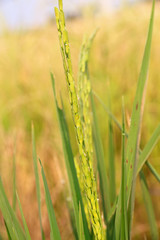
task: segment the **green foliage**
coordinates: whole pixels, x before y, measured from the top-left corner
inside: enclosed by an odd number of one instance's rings
[[[121,216],[121,239],[129,240],[128,232],[128,228],[127,213],[127,206],[126,189],[126,185],[125,185],[127,178],[126,172],[125,155],[125,121],[125,116],[124,105],[124,101],[122,104],[122,138],[122,165],[121,182]]]
[[[18,198],[18,194],[17,193],[17,198],[20,211],[22,219],[25,232],[26,240],[31,240],[30,234],[28,229],[27,225],[23,212],[19,197]]]
[[[0,181],[0,208],[3,215],[3,216],[7,230],[8,234],[11,238],[13,240],[25,240],[25,236],[22,228],[14,212],[14,211],[10,205],[10,204],[6,195],[5,192],[2,182],[1,178]]]
[[[64,153],[64,157],[68,178],[74,212],[73,220],[76,229],[75,238],[81,240],[127,240],[131,239],[131,233],[132,221],[134,213],[135,191],[137,177],[139,173],[145,207],[147,212],[150,228],[152,240],[158,240],[159,238],[155,215],[146,179],[143,170],[144,165],[147,165],[151,173],[160,181],[159,175],[152,165],[147,161],[160,136],[160,124],[155,130],[143,150],[140,149],[140,137],[143,111],[144,95],[146,86],[150,55],[154,16],[155,0],[153,0],[153,4],[148,35],[134,102],[129,133],[127,134],[125,127],[125,117],[124,102],[122,105],[122,126],[111,112],[110,107],[110,99],[108,108],[93,91],[91,85],[88,65],[91,46],[97,30],[89,38],[85,38],[82,47],[80,55],[78,81],[78,87],[76,87],[73,74],[68,34],[65,23],[65,19],[62,0],[59,0],[59,9],[55,7],[55,12],[60,45],[64,69],[68,88],[69,98],[77,143],[78,152],[78,156],[74,156],[63,102],[61,102],[62,108],[58,102],[56,94],[55,81],[52,73],[51,75],[52,85],[55,103]],[[30,235],[19,198],[17,193],[17,198],[23,224],[24,231],[16,215],[15,209],[16,201],[16,175],[15,156],[14,154],[13,169],[13,208],[11,207],[0,178],[0,205],[6,228],[8,239],[18,240],[31,240]],[[58,227],[50,193],[45,174],[41,161],[39,159],[44,189],[47,209],[50,226],[50,240],[61,240],[60,232]],[[94,96],[98,99],[108,113],[108,137],[109,141],[108,148],[108,170],[106,166],[104,152],[99,127]],[[122,135],[121,174],[121,181],[119,194],[117,196],[116,185],[115,162],[114,149],[113,122],[117,125],[120,130]],[[38,207],[42,240],[45,239],[42,223],[41,202],[41,191],[37,159],[35,135],[33,125],[32,128],[32,143],[34,170],[36,184]],[[100,191],[98,191],[98,182],[100,186]],[[102,201],[99,201],[99,194]]]
[[[36,185],[36,190],[38,205],[39,218],[40,222],[41,234],[42,240],[45,240],[43,228],[42,223],[41,208],[41,195],[40,188],[39,175],[38,171],[37,158],[36,147],[35,140],[35,136],[34,127],[32,123],[32,150],[33,158],[34,170]]]
[[[13,163],[13,198],[12,203],[13,209],[15,212],[16,208],[16,148],[14,145]]]
[[[48,212],[49,219],[51,232],[50,236],[51,240],[61,240],[60,234],[56,220],[56,219],[53,207],[51,198],[47,182],[43,168],[42,164],[41,163],[40,161],[41,167],[41,172],[43,180],[43,181],[45,192],[46,203]]]
[[[143,172],[143,169],[140,173],[140,179],[142,191],[144,200],[145,206],[147,213],[150,227],[151,231],[151,235],[152,239],[157,240],[159,239],[159,235],[157,227],[156,222],[153,206],[149,191],[145,176]]]

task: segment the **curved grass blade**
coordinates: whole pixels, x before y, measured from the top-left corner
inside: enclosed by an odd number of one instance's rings
[[[154,167],[147,161],[146,164],[149,169],[158,181],[159,183],[160,181],[160,176]]]
[[[25,234],[26,240],[31,240],[30,234],[28,228],[25,218],[23,212],[22,208],[18,194],[19,193],[16,194],[17,198],[19,207],[22,219],[25,232]]]
[[[140,173],[140,179],[141,185],[143,196],[144,201],[146,210],[148,216],[149,226],[150,224],[151,238],[153,240],[157,240],[159,239],[159,235],[157,225],[155,216],[152,202],[149,191],[145,176],[142,170]]]
[[[130,218],[128,219],[129,223],[129,234],[131,230],[132,216],[134,206],[135,190],[136,179],[137,165],[138,153],[140,137],[140,133],[142,118],[143,108],[144,96],[145,88],[147,80],[147,77],[149,62],[151,46],[152,35],[153,27],[154,13],[155,5],[155,0],[153,0],[153,2],[151,16],[150,20],[148,36],[145,49],[144,54],[143,60],[137,87],[135,99],[134,99],[132,115],[131,120],[131,124],[129,132],[128,140],[127,144],[126,157],[127,180],[126,188],[127,190],[127,202],[131,201],[130,202],[131,209],[129,210],[129,214]],[[117,228],[117,225],[119,225],[120,219],[120,201],[119,201],[117,209],[117,211],[115,223],[115,234],[116,240],[119,240],[120,232],[120,228]]]
[[[53,207],[51,198],[48,186],[45,175],[41,161],[39,159],[41,167],[41,172],[43,180],[43,181],[45,192],[46,203],[48,212],[49,219],[51,232],[51,236],[50,234],[52,240],[61,240],[60,234],[57,223]]]
[[[38,205],[38,210],[40,223],[41,235],[42,240],[46,240],[45,239],[42,223],[41,207],[41,194],[40,189],[39,174],[38,172],[37,157],[36,149],[35,138],[34,126],[32,123],[32,152],[33,158],[34,170],[35,176],[36,186],[36,190]]]
[[[78,180],[75,166],[74,159],[71,146],[70,141],[69,133],[67,125],[65,118],[65,115],[63,110],[59,108],[56,97],[55,87],[55,83],[54,78],[52,73],[51,76],[53,90],[54,98],[58,117],[60,130],[63,148],[64,154],[65,163],[70,186],[72,197],[74,209],[75,218],[77,229],[78,231],[79,227],[79,203],[81,207],[82,216],[84,225],[84,230],[85,238],[86,240],[91,239],[85,214],[81,195],[80,188]]]
[[[145,163],[148,165],[148,163],[146,162],[153,149],[157,143],[160,138],[160,125],[158,125],[158,127],[156,129],[153,133],[150,139],[144,148],[143,151],[141,151],[138,162],[137,170],[137,174],[139,173]]]
[[[106,112],[114,122],[118,128],[122,131],[122,127],[118,120],[116,118],[112,113],[110,110],[105,104],[102,100],[95,92],[95,91],[92,90],[92,93],[96,98],[102,106]]]
[[[126,188],[126,184],[125,184],[127,180],[126,170],[125,157],[125,139],[126,141],[125,132],[125,118],[124,103],[122,99],[122,168],[121,185],[121,240],[128,240],[128,234],[127,217],[127,199]]]
[[[25,236],[22,228],[15,214],[13,209],[11,207],[8,200],[6,195],[4,189],[1,178],[0,179],[0,208],[5,222],[8,229],[9,234],[12,240],[25,240]]]

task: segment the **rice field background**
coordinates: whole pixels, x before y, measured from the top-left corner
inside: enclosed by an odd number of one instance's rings
[[[72,130],[70,110],[68,106],[67,88],[60,53],[56,26],[54,22],[40,29],[11,33],[7,31],[0,37],[0,132],[0,150],[1,154],[0,163],[1,174],[8,196],[12,200],[12,164],[13,154],[16,147],[16,160],[17,188],[30,231],[32,239],[40,239],[40,230],[38,218],[38,210],[35,189],[35,179],[33,169],[31,139],[31,122],[34,122],[36,134],[37,152],[43,163],[45,169],[60,230],[62,239],[73,239],[73,235],[69,220],[68,208],[70,204],[70,194],[67,189],[67,179],[63,161],[63,156],[56,112],[53,97],[50,78],[50,70],[55,74],[57,91],[62,93],[67,111],[67,120]],[[84,34],[93,32],[95,26],[100,27],[92,47],[90,62],[90,73],[93,89],[104,102],[108,101],[107,91],[110,91],[112,111],[121,122],[121,96],[124,96],[129,129],[131,108],[135,93],[147,33],[151,4],[141,4],[118,12],[106,18],[99,17],[68,20],[67,27],[69,31],[73,68],[76,76],[78,65],[78,57]],[[160,96],[159,91],[160,85],[159,62],[160,47],[159,42],[160,36],[159,29],[160,23],[159,4],[156,4],[156,10],[150,66],[146,103],[144,112],[141,148],[145,146],[155,128],[159,124],[160,114]],[[136,210],[133,228],[133,239],[142,239],[146,236],[150,239],[146,213],[142,205],[141,191],[138,183],[136,194]],[[148,174],[148,183],[155,209],[157,222],[160,229],[160,187],[154,177],[145,169]],[[106,158],[107,158],[107,139],[106,135],[108,126],[106,119],[107,115],[100,103],[96,101],[97,110]],[[121,163],[120,159],[121,153],[121,132],[114,126],[114,137],[116,149],[116,166],[117,186],[119,186],[121,173],[120,169]],[[160,144],[158,144],[151,155],[150,160],[155,168],[160,172]],[[42,208],[44,231],[49,240],[49,227],[44,196],[42,194]],[[1,216],[0,221],[0,231],[4,233],[4,224]],[[73,132],[71,131],[73,146],[75,141]],[[77,152],[76,145],[73,152]]]

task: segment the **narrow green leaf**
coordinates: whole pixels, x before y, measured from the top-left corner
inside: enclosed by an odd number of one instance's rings
[[[79,240],[85,240],[84,229],[82,216],[81,207],[79,204]]]
[[[93,117],[93,127],[94,141],[96,153],[98,168],[99,175],[100,181],[100,187],[102,199],[104,212],[104,218],[106,225],[108,221],[108,217],[110,210],[111,212],[111,206],[109,194],[109,187],[108,180],[105,163],[104,156],[103,148],[99,130],[97,117],[95,105],[93,95],[91,89],[91,102]]]
[[[7,234],[8,238],[8,240],[12,240],[12,239],[9,232],[6,222],[4,221]],[[3,239],[2,238],[2,240],[3,240]]]
[[[16,211],[16,142],[14,145],[13,160],[13,195],[12,206],[14,211]]]
[[[41,207],[41,194],[40,189],[39,174],[38,172],[37,157],[36,149],[35,138],[34,126],[32,123],[32,152],[33,158],[34,170],[36,185],[36,190],[38,205],[39,218],[40,222],[41,236],[42,240],[46,240],[45,239],[42,223]]]
[[[158,173],[154,167],[147,161],[146,164],[149,169],[158,181],[159,183],[160,181],[160,174],[158,174]]]
[[[137,174],[139,173],[143,166],[146,162],[146,161],[151,153],[153,149],[157,143],[160,138],[160,125],[158,125],[158,126],[155,130],[150,139],[143,150],[144,151],[141,151],[138,162],[137,170]]]
[[[125,132],[125,115],[124,106],[124,102],[122,102],[122,168],[121,185],[121,240],[128,240],[128,234],[127,217],[127,199],[126,188],[126,184],[125,184],[127,179],[126,172],[125,155],[125,139],[126,141]]]
[[[115,164],[114,147],[113,131],[112,120],[110,116],[109,115],[108,122],[108,144],[109,160],[109,183],[110,181],[109,188],[109,193],[110,197],[111,205],[112,206],[116,198],[116,191],[115,174]],[[111,107],[110,97],[109,92],[111,91],[108,91],[108,96],[109,94],[108,100],[109,104],[108,105],[109,111]]]
[[[43,168],[42,164],[40,161],[41,167],[41,172],[43,180],[43,181],[45,192],[46,203],[48,212],[49,219],[51,231],[51,239],[54,240],[61,240],[60,234],[56,220],[56,219],[53,207],[51,198],[47,182]]]
[[[149,226],[150,224],[151,238],[153,240],[157,240],[159,239],[159,235],[157,225],[155,216],[152,202],[149,191],[145,176],[142,170],[140,173],[140,179],[141,185],[143,196],[144,201],[146,210],[148,216]]]
[[[8,229],[8,231],[12,240],[25,240],[25,236],[22,228],[13,210],[10,205],[7,197],[5,193],[1,178],[0,179],[0,207],[3,217]]]
[[[128,161],[128,165],[126,162],[127,168],[127,173],[128,197],[129,200],[129,196],[131,188],[132,182],[134,186],[135,180],[134,176],[136,173],[137,161],[137,157],[139,142],[140,128],[141,124],[142,112],[142,99],[144,102],[144,92],[146,83],[150,56],[151,46],[152,37],[153,25],[154,16],[155,0],[153,0],[153,4],[150,22],[149,28],[148,37],[146,45],[140,74],[135,98],[133,106],[133,108],[131,120],[131,125],[130,127],[128,140],[126,157]],[[133,188],[133,193],[134,191],[134,187]]]
[[[75,218],[77,229],[78,231],[79,227],[79,203],[81,207],[82,216],[84,225],[84,230],[85,238],[86,240],[91,239],[85,214],[81,195],[80,188],[78,180],[75,166],[74,161],[70,140],[69,133],[67,125],[65,118],[65,115],[63,110],[59,108],[56,97],[55,87],[55,83],[54,78],[52,73],[51,75],[52,85],[53,89],[54,97],[57,113],[58,118],[62,142],[64,154],[65,163],[70,186],[72,197],[74,209]]]
[[[109,116],[114,122],[118,128],[122,131],[122,127],[118,120],[116,118],[112,113],[110,110],[105,104],[102,100],[95,92],[95,91],[92,90],[92,93],[96,98],[102,106],[103,108]]]
[[[25,232],[25,234],[26,240],[31,240],[30,234],[28,228],[25,218],[23,212],[19,197],[18,198],[18,193],[16,194],[17,198],[19,207],[22,219]]]

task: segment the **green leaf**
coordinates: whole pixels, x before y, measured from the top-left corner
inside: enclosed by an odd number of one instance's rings
[[[12,240],[25,240],[25,236],[21,226],[15,214],[13,209],[12,209],[10,205],[7,197],[5,193],[1,178],[0,179],[0,208],[5,222],[8,229],[9,234]]]
[[[79,204],[79,240],[85,240],[84,229],[82,216],[81,207]]]
[[[84,226],[84,230],[85,238],[86,240],[91,239],[85,214],[81,195],[80,188],[78,180],[75,166],[74,161],[70,140],[69,133],[67,125],[65,118],[65,115],[63,109],[60,109],[57,102],[55,88],[55,83],[54,78],[52,73],[51,75],[52,85],[53,89],[54,97],[57,113],[58,118],[62,142],[64,154],[65,163],[67,171],[68,178],[69,180],[70,188],[72,196],[73,204],[74,208],[75,218],[77,229],[78,231],[79,227],[79,205],[80,203],[82,215]]]
[[[18,198],[18,193],[16,194],[17,198],[19,207],[22,219],[25,232],[26,240],[31,240],[30,234],[28,228],[25,218],[23,212],[19,197]]]
[[[16,211],[16,144],[14,144],[14,148],[13,159],[13,198],[12,202],[13,210]]]
[[[147,161],[146,164],[149,169],[158,181],[159,183],[160,181],[160,176],[154,167]]]
[[[111,207],[114,203],[116,198],[116,191],[115,174],[115,164],[114,147],[113,130],[112,124],[112,120],[110,116],[109,115],[108,122],[108,144],[109,160],[109,184],[109,192],[111,204]],[[108,91],[109,98],[108,103],[109,101],[108,107],[110,111],[110,105],[111,105],[110,101],[110,97],[109,92],[111,91]]]
[[[126,162],[127,168],[127,175],[128,195],[128,200],[131,188],[132,182],[134,183],[135,181],[134,176],[136,173],[137,161],[137,157],[139,142],[140,134],[140,130],[142,119],[141,121],[142,115],[142,106],[143,108],[142,99],[144,103],[144,95],[145,87],[147,80],[147,76],[149,63],[151,47],[152,35],[153,28],[154,12],[155,4],[155,0],[153,2],[153,4],[151,16],[149,28],[148,37],[146,45],[140,73],[136,94],[133,105],[133,109],[132,113],[130,131],[129,129],[129,134],[127,146],[127,150],[126,157],[128,161],[128,165]]]
[[[4,221],[7,234],[8,238],[8,240],[12,240],[12,239],[9,232],[6,222]],[[3,240],[3,239],[2,238],[2,240]]]
[[[121,183],[121,240],[128,240],[128,234],[127,217],[127,199],[126,188],[126,184],[125,184],[127,179],[126,172],[125,155],[125,139],[126,141],[125,132],[125,115],[124,106],[124,102],[122,102],[122,166]]]
[[[109,116],[114,122],[118,128],[122,131],[122,127],[118,120],[116,118],[112,113],[110,110],[104,103],[101,99],[95,92],[95,91],[92,90],[92,93],[96,98],[102,106],[103,108]]]
[[[142,170],[140,173],[140,179],[141,185],[143,196],[144,201],[146,210],[148,216],[149,226],[150,224],[151,238],[153,240],[158,240],[159,238],[158,228],[157,227],[156,220],[155,216],[152,202],[149,191],[145,176]]]
[[[54,240],[61,240],[60,234],[57,223],[53,207],[51,198],[48,186],[45,175],[42,164],[40,161],[41,167],[41,172],[43,180],[44,187],[45,191],[45,196],[46,202],[48,213],[50,225],[51,231],[51,239]]]
[[[158,125],[158,126],[155,130],[150,139],[143,150],[144,151],[141,151],[138,162],[137,170],[137,174],[139,173],[143,166],[146,162],[153,149],[157,143],[160,137],[160,125]]]
[[[42,223],[41,207],[41,194],[40,189],[39,174],[38,172],[37,157],[36,149],[35,138],[34,126],[32,123],[32,153],[33,157],[34,171],[35,175],[36,187],[36,191],[38,204],[38,208],[39,216],[40,224],[41,234],[42,240],[46,240],[45,239]]]
[[[105,163],[103,148],[101,139],[99,129],[96,111],[93,95],[91,90],[91,102],[93,118],[93,128],[94,140],[96,155],[97,159],[98,169],[100,181],[100,187],[102,199],[104,214],[104,219],[107,225],[108,219],[108,215],[110,215],[111,207],[110,199],[109,194],[109,187],[108,180]]]

